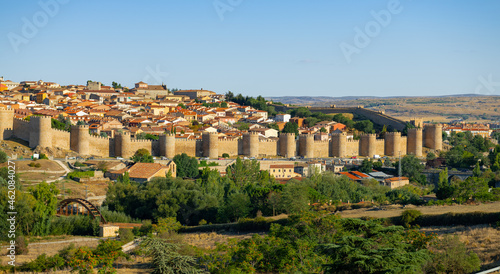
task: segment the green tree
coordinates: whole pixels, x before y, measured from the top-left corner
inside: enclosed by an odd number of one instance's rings
[[[291,179],[287,184],[281,194],[281,206],[283,210],[289,214],[293,213],[297,213],[309,210],[309,204],[308,206],[309,200],[308,196],[309,188],[305,183]]]
[[[416,156],[412,155],[407,155],[402,158],[401,162],[402,168],[402,175],[408,177],[411,181],[415,182],[426,183],[426,179],[424,175],[421,174],[424,168],[420,161]],[[396,167],[397,170],[399,167],[399,162],[397,162]]]
[[[321,127],[320,132],[325,133],[328,131],[323,127]]]
[[[325,273],[416,273],[420,272],[421,267],[430,257],[429,251],[422,247],[415,247],[412,243],[413,239],[409,239],[402,227],[384,227],[379,224],[367,224],[368,228],[360,230],[360,235],[355,235],[349,234],[342,237],[333,244],[325,244],[320,247],[321,252],[329,256],[330,261],[326,266]],[[362,225],[360,224],[355,224],[358,220],[352,219],[352,225]]]
[[[112,85],[113,89],[121,89],[122,87],[122,85],[117,83],[118,82],[114,82],[113,80]]]
[[[278,127],[277,123],[270,123],[266,126],[269,128],[274,129],[278,131],[279,131],[279,125]]]
[[[245,130],[249,130],[249,124],[247,123],[240,123],[238,127],[238,130],[244,131]]]
[[[429,152],[426,157],[426,160],[432,160],[436,159],[436,155],[432,152]]]
[[[247,217],[252,209],[251,206],[250,199],[248,195],[244,193],[233,193],[228,196],[227,203],[223,209],[224,213],[223,213],[226,220],[232,221],[236,221],[241,218]]]
[[[372,161],[368,159],[364,159],[361,166],[360,165],[359,171],[364,173],[368,173],[372,172],[373,167],[373,163]]]
[[[260,171],[260,163],[256,160],[242,160],[238,157],[233,165],[229,165],[226,171],[228,178],[232,180],[237,186],[242,187],[247,183],[252,182],[252,183],[261,181],[263,179],[264,173]]]
[[[479,163],[480,162],[477,162],[475,168],[473,170],[473,176],[476,177],[481,177],[482,174],[481,169]]]
[[[448,199],[449,198],[453,197],[455,190],[455,188],[449,183],[448,178],[448,169],[446,168],[439,173],[439,178],[438,185],[435,191],[436,193],[436,197],[440,200]]]
[[[415,220],[423,214],[420,211],[412,209],[410,209],[402,212],[401,216],[401,220],[402,222],[405,227],[409,227]]]
[[[179,247],[175,244],[166,242],[165,240],[158,238],[154,238],[148,237],[143,240],[141,246],[148,256],[152,257],[152,262],[154,269],[152,273],[156,274],[171,273],[175,274],[179,273],[192,274],[205,272],[196,267],[196,260],[193,256],[182,255],[178,253]]]
[[[136,163],[140,162],[143,163],[154,163],[153,156],[151,155],[150,154],[148,150],[143,148],[136,151],[133,157],[130,159]]]
[[[174,156],[173,160],[176,164],[177,168],[177,176],[183,178],[194,178],[198,176],[199,174],[198,165],[198,161],[193,157],[188,156],[186,153],[182,153],[175,156]]]
[[[8,161],[8,157],[7,155],[4,151],[0,151],[0,163],[4,163]]]
[[[54,184],[48,184],[44,182],[37,184],[37,186],[30,189],[30,192],[36,200],[35,204],[34,213],[34,217],[33,222],[34,224],[32,232],[33,235],[41,236],[48,235],[50,230],[50,226],[53,216],[55,216],[57,203],[57,195],[59,192],[57,188]]]
[[[433,254],[430,260],[428,260],[423,269],[426,273],[472,273],[480,270],[481,262],[477,255],[473,251],[468,251],[464,243],[460,242],[458,236],[445,235],[442,239],[435,240],[431,245],[429,249]]]
[[[282,131],[284,133],[295,133],[295,135],[299,135],[298,126],[296,123],[292,122],[287,122],[284,127]]]
[[[363,120],[355,123],[354,128],[360,131],[367,133],[372,133],[373,131],[373,123],[369,120]]]

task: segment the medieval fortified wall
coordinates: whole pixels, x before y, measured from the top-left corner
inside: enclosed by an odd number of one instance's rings
[[[329,141],[315,141],[313,135],[300,135],[298,139],[292,134],[280,134],[279,140],[269,140],[261,138],[255,133],[245,133],[242,139],[233,140],[220,139],[216,133],[204,133],[201,140],[191,140],[176,138],[171,134],[161,135],[158,141],[134,139],[127,133],[118,134],[112,138],[97,137],[89,134],[89,127],[76,125],[71,127],[71,132],[62,131],[51,128],[51,117],[32,116],[29,122],[15,118],[12,110],[0,110],[0,136],[2,140],[12,137],[16,137],[28,142],[31,149],[39,146],[72,150],[82,155],[91,155],[105,157],[118,157],[129,158],[139,149],[144,148],[150,151],[152,155],[172,158],[177,154],[185,153],[190,156],[216,158],[227,152],[230,156],[243,155],[250,157],[266,157],[278,155],[289,158],[296,156],[302,156],[306,158],[339,157],[364,156],[371,157],[378,155],[396,156],[410,154],[420,157],[424,146],[436,150],[442,150],[442,125],[436,124],[427,126],[423,129],[419,128],[409,129],[408,136],[401,136],[401,132],[387,132],[384,139],[377,139],[375,134],[366,134],[361,136],[360,140],[348,140],[346,133],[333,134]]]

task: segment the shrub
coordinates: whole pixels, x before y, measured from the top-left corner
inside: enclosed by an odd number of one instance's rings
[[[77,160],[74,164],[75,167],[86,167],[86,165],[78,161]]]
[[[42,153],[42,154],[39,155],[39,159],[48,159],[47,155],[46,155]]]
[[[467,226],[471,225],[486,224],[493,224],[497,222],[500,217],[500,213],[473,212],[468,213],[449,213],[438,215],[423,215],[418,218],[414,223],[423,226],[441,226],[462,225]]]
[[[441,239],[434,242],[429,248],[429,249],[433,254],[432,258],[425,264],[424,269],[425,273],[471,273],[480,270],[480,260],[474,252],[468,252],[464,243],[460,242],[458,236],[454,235],[455,236],[446,235]]]
[[[53,256],[49,257],[44,253],[40,255],[35,259],[20,266],[18,270],[23,271],[44,272],[48,272],[51,270],[55,271],[63,268],[65,264],[65,260],[57,254]]]
[[[16,255],[28,254],[29,250],[28,248],[28,244],[24,236],[21,235],[16,238]]]
[[[28,164],[28,166],[33,167],[35,167],[36,163],[34,162],[32,162]]]
[[[183,226],[173,217],[169,217],[167,218],[159,218],[158,220],[158,224],[154,225],[153,226],[153,230],[154,230],[159,233],[168,232],[176,232]]]
[[[8,161],[8,157],[7,155],[4,151],[0,151],[0,163],[4,163]]]
[[[85,178],[94,177],[94,171],[75,171],[68,173],[67,176],[68,179],[81,178]]]
[[[408,210],[406,210],[402,212],[401,216],[401,220],[404,226],[407,227],[408,227],[415,222],[415,220],[423,214],[420,211],[412,209]]]
[[[41,166],[41,164],[40,163],[37,163],[34,165],[36,168],[40,168]]]
[[[207,223],[208,222],[204,219],[203,219],[199,221],[199,225],[206,225]]]
[[[224,158],[229,158],[230,157],[228,153],[223,153],[222,156]]]
[[[134,235],[131,229],[124,228],[120,228],[119,231],[119,235],[120,241],[124,244],[130,242],[134,240]]]

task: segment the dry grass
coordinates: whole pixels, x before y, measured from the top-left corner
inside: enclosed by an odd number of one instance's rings
[[[426,215],[436,215],[448,213],[457,213],[480,212],[500,212],[500,202],[498,201],[496,202],[479,204],[475,205],[456,205],[446,206],[448,205],[440,206],[418,206],[408,205],[404,207],[400,205],[392,205],[383,207],[384,210],[374,210],[373,208],[348,210],[339,212],[339,215],[346,218],[358,218],[363,217],[386,218],[400,216],[403,211],[407,209],[415,209],[420,211]]]
[[[101,196],[106,195],[107,190],[108,186],[108,183],[101,182],[88,184],[83,184],[72,180],[64,179],[64,188],[66,191],[66,198],[85,198],[85,190],[87,185],[88,195],[89,197],[96,196]],[[63,182],[59,181],[55,183],[56,187],[62,192]]]
[[[189,233],[181,234],[183,243],[196,247],[200,249],[213,249],[216,247],[216,243],[227,243],[229,239],[236,239],[241,240],[251,238],[255,234],[263,235],[266,233],[246,233],[236,234],[234,233],[208,232],[206,233]]]
[[[475,252],[479,257],[483,266],[488,268],[492,268],[500,265],[500,230],[487,225],[476,225],[474,226],[465,226],[443,227],[431,227],[421,228],[421,231],[428,232],[428,233],[433,232],[441,236],[447,234],[458,235],[460,240],[465,243],[468,249]]]

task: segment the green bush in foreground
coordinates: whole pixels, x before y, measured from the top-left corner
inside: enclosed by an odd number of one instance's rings
[[[414,223],[415,220],[423,214],[420,211],[412,209],[408,210],[405,210],[401,215],[401,220],[404,226],[407,227]]]

